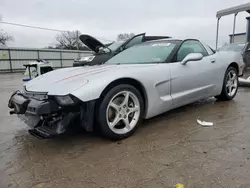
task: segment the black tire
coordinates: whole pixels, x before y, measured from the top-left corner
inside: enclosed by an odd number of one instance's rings
[[[238,81],[238,73],[236,69],[234,67],[230,66],[225,73],[224,77],[222,90],[220,95],[214,97],[220,100],[222,100],[226,101],[231,100],[236,96],[238,89],[239,84]],[[227,80],[226,80],[229,73],[229,72],[233,71],[234,71],[236,75],[237,79],[237,83],[236,92],[235,91],[234,95],[230,96],[227,91],[226,84],[227,84]]]
[[[144,102],[142,97],[139,91],[134,87],[130,85],[124,84],[120,84],[122,85],[118,85],[111,89],[101,98],[100,99],[99,104],[96,109],[97,122],[102,133],[104,137],[105,137],[112,140],[118,140],[126,138],[130,136],[134,133],[141,121],[143,117],[144,113]],[[118,134],[112,131],[108,125],[106,115],[106,111],[108,107],[109,102],[111,101],[113,97],[121,91],[127,91],[131,92],[138,98],[140,106],[140,113],[139,118],[136,124],[133,128],[133,129],[128,132],[125,134]]]

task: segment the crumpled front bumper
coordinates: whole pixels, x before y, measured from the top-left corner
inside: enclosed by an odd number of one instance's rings
[[[28,131],[33,135],[40,138],[50,138],[60,134],[64,133],[69,125],[76,117],[80,115],[80,111],[76,111],[65,108],[60,106],[53,100],[38,100],[25,96],[25,94],[19,92],[15,92],[11,97],[8,104],[8,107],[11,108],[10,114],[17,114],[20,119],[33,129]]]

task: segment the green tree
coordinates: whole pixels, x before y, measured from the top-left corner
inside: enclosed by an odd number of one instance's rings
[[[56,42],[55,47],[55,48],[64,49],[75,50],[79,49],[80,50],[88,50],[88,48],[80,41],[79,36],[82,34],[78,31],[66,31],[68,32],[63,32],[58,34],[56,37],[57,44]]]
[[[120,33],[122,34],[118,34],[117,37],[117,41],[124,40],[126,40],[133,37],[134,36],[136,35],[133,33]]]

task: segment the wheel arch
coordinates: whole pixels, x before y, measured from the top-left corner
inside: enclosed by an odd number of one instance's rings
[[[229,64],[228,69],[230,67],[234,67],[237,71],[238,75],[239,73],[239,67],[237,63],[235,62],[233,62]]]
[[[144,105],[144,117],[147,112],[148,102],[148,98],[145,88],[142,83],[135,79],[131,78],[120,78],[116,80],[115,80],[108,84],[102,92],[99,98],[100,99],[102,99],[106,93],[112,89],[114,87],[121,84],[128,84],[134,86],[140,93],[143,99]]]

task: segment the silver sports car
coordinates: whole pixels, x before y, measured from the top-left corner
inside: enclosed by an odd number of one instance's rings
[[[109,60],[104,65],[66,68],[53,71],[40,76],[26,83],[22,89],[13,93],[9,101],[9,107],[12,109],[11,114],[17,114],[21,120],[31,127],[29,131],[31,134],[39,137],[46,138],[64,133],[73,122],[79,121],[81,127],[88,131],[93,131],[96,126],[102,131],[103,135],[111,139],[122,139],[131,135],[139,125],[141,120],[150,118],[170,110],[204,98],[215,96],[217,98],[223,100],[230,100],[234,98],[237,92],[238,86],[238,75],[242,75],[243,64],[233,62],[234,58],[229,52],[216,52],[204,43],[194,39],[181,40],[169,39],[151,41],[137,45],[126,50]]]

